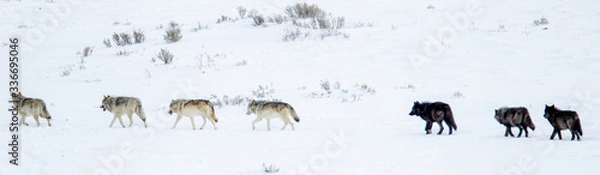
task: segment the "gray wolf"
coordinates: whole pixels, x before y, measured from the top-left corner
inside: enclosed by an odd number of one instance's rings
[[[252,127],[255,131],[255,123],[262,121],[262,119],[267,119],[267,128],[270,132],[270,119],[278,118],[284,121],[284,125],[282,129],[283,131],[289,123],[290,127],[291,125],[292,130],[295,130],[294,124],[291,122],[290,117],[294,119],[298,123],[300,120],[293,107],[287,103],[281,102],[259,101],[253,100],[248,104],[247,111],[246,115],[256,114],[257,118],[252,122]]]
[[[523,129],[525,132],[525,137],[528,137],[528,132],[527,127],[531,128],[531,130],[535,130],[535,126],[531,119],[530,115],[526,107],[503,107],[495,110],[495,118],[498,122],[506,127],[505,135],[503,136],[508,137],[509,134],[511,137],[515,137],[511,130],[511,127],[517,127],[519,130],[517,137],[521,137]]]
[[[147,128],[146,117],[144,113],[142,108],[142,104],[140,99],[135,97],[118,97],[104,96],[101,108],[105,111],[107,110],[115,115],[109,127],[112,127],[117,118],[122,126],[125,127],[122,120],[122,115],[127,114],[130,122],[128,127],[131,127],[133,123],[132,117],[133,113],[139,116],[144,123],[145,128]]]
[[[561,130],[567,129],[571,131],[572,136],[571,140],[575,140],[575,136],[578,141],[583,134],[580,119],[575,111],[564,110],[560,110],[553,105],[550,106],[546,105],[545,108],[545,112],[544,116],[549,122],[553,126],[554,130],[550,138],[551,140],[554,139],[555,135],[558,134],[558,138],[562,140]]]
[[[215,124],[218,120],[215,115],[215,111],[213,105],[210,101],[206,100],[198,99],[175,99],[177,100],[172,100],[169,106],[169,110],[168,112],[170,116],[174,113],[177,113],[177,118],[175,123],[171,129],[174,129],[182,117],[186,116],[190,118],[194,131],[196,127],[193,117],[201,115],[204,120],[204,123],[200,129],[204,128],[206,124],[206,120],[208,117],[215,130],[217,129]]]
[[[50,121],[52,117],[51,116],[48,111],[45,103],[43,100],[35,98],[28,98],[23,96],[21,92],[17,93],[19,94],[13,93],[11,94],[12,98],[12,102],[14,102],[22,118],[20,124],[19,122],[19,126],[23,124],[27,126],[29,126],[29,124],[25,122],[26,117],[31,116],[33,116],[36,122],[38,127],[40,126],[39,117],[41,117],[47,119],[48,125],[50,127],[51,127],[51,123]]]
[[[422,102],[415,101],[411,111],[408,115],[415,115],[420,117],[427,122],[425,128],[426,134],[431,134],[432,125],[434,122],[438,124],[440,128],[438,135],[442,134],[444,128],[441,121],[444,121],[448,125],[449,129],[449,135],[453,134],[453,130],[457,130],[457,126],[454,119],[450,106],[448,104],[441,102],[432,102],[434,103],[426,102]]]

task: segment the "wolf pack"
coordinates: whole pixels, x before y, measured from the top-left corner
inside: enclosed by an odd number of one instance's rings
[[[252,121],[252,130],[256,129],[256,123],[260,122],[265,118],[267,123],[267,130],[270,130],[270,119],[278,119],[282,120],[284,124],[281,130],[285,130],[288,125],[295,131],[294,123],[292,120],[299,123],[300,120],[294,108],[289,104],[284,102],[257,100],[252,100],[247,107],[247,115],[256,114],[256,119]],[[432,134],[433,123],[437,123],[440,129],[436,134],[441,135],[445,129],[442,123],[443,121],[447,126],[449,135],[453,134],[457,129],[457,125],[450,107],[447,103],[441,102],[423,102],[415,101],[413,105],[412,109],[408,115],[413,116],[418,116],[426,122],[425,129],[426,134]],[[174,99],[170,101],[168,115],[178,114],[172,129],[176,127],[179,122],[184,116],[190,118],[193,130],[197,129],[196,128],[194,117],[199,116],[203,118],[203,123],[200,129],[204,129],[208,120],[216,131],[216,124],[219,120],[216,116],[214,106],[210,101],[203,99]],[[126,114],[130,121],[128,127],[133,127],[133,114],[135,114],[144,122],[144,127],[148,127],[141,100],[137,97],[111,96],[103,96],[100,108],[104,111],[108,111],[113,114],[113,118],[110,123],[109,128],[113,126],[117,119],[123,128],[126,128],[121,117]],[[550,141],[554,139],[556,135],[562,140],[561,130],[569,130],[572,136],[571,139],[580,141],[583,134],[580,118],[575,111],[565,110],[561,110],[553,105],[545,105],[544,113],[543,117],[547,120],[554,129],[550,137]],[[512,131],[512,127],[516,127],[520,130],[516,137],[521,137],[524,130],[525,137],[529,136],[528,128],[534,131],[536,127],[526,107],[501,107],[494,110],[495,113],[494,118],[502,125],[506,127],[504,137],[515,137]],[[37,126],[40,126],[39,117],[46,119],[49,127],[52,126],[50,121],[52,118],[47,108],[45,103],[42,99],[25,97],[21,92],[11,94],[13,102],[21,116],[21,121],[18,125],[30,125],[25,121],[27,117],[32,116],[36,122]]]

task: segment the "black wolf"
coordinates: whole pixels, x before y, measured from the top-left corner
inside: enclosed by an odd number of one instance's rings
[[[545,108],[545,112],[544,116],[550,123],[553,126],[554,130],[550,138],[552,140],[557,133],[560,140],[562,139],[561,130],[568,129],[571,131],[572,136],[571,140],[574,140],[576,136],[578,141],[583,134],[580,119],[575,111],[564,110],[560,110],[553,105],[550,106],[546,105]]]
[[[511,127],[517,127],[519,130],[517,137],[521,137],[523,129],[525,132],[525,137],[528,137],[528,132],[527,127],[531,128],[531,130],[535,130],[535,126],[531,119],[530,115],[526,107],[516,107],[512,108],[504,107],[495,110],[495,119],[502,125],[506,126],[506,130],[504,136],[507,138],[509,134],[511,137],[515,137],[511,130]]]
[[[457,126],[454,119],[450,106],[448,104],[441,102],[435,102],[431,103],[427,102],[419,103],[421,102],[415,101],[411,111],[408,115],[415,115],[420,117],[427,122],[425,128],[426,134],[431,134],[432,125],[435,121],[440,127],[440,131],[439,129],[438,135],[442,133],[444,129],[442,122],[443,121],[449,126],[449,132],[450,136],[453,132],[453,129],[457,131]]]

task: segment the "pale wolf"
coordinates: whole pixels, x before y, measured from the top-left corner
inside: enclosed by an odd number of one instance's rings
[[[206,124],[206,120],[208,117],[215,130],[217,129],[215,124],[218,120],[215,115],[215,111],[213,105],[210,101],[206,100],[198,99],[175,99],[177,100],[172,100],[169,106],[169,112],[168,110],[169,115],[176,113],[178,115],[175,123],[172,128],[173,130],[183,116],[190,117],[193,128],[195,131],[196,127],[193,117],[196,116],[200,116],[204,119],[204,123],[200,129],[204,128]]]
[[[531,119],[530,115],[526,107],[503,107],[495,110],[495,118],[498,122],[506,127],[504,137],[508,137],[509,134],[511,137],[515,137],[511,130],[511,127],[517,127],[519,130],[517,137],[521,137],[523,129],[525,132],[525,137],[528,137],[528,132],[527,127],[531,128],[531,130],[535,130],[535,126]]]
[[[141,102],[139,98],[133,97],[118,97],[104,96],[101,108],[105,111],[107,110],[115,115],[109,127],[112,127],[117,118],[122,126],[125,127],[122,120],[122,115],[126,114],[130,120],[129,127],[131,127],[133,123],[132,117],[133,113],[137,114],[141,118],[144,123],[144,125],[147,129],[146,117],[143,111]]]
[[[554,105],[549,106],[547,104],[545,107],[545,112],[544,116],[549,122],[553,126],[554,130],[550,138],[552,140],[557,133],[560,140],[562,139],[561,130],[567,129],[571,131],[572,136],[571,140],[575,140],[575,136],[578,141],[583,134],[580,119],[575,111],[561,110],[557,109]]]
[[[47,119],[48,124],[51,128],[51,124],[50,119],[52,118],[48,111],[45,103],[43,100],[35,98],[28,98],[23,96],[21,92],[17,93],[19,94],[11,93],[12,98],[12,102],[14,102],[18,111],[22,117],[21,121],[18,125],[26,124],[24,125],[29,126],[29,124],[25,122],[26,117],[31,116],[33,116],[36,122],[38,127],[40,126],[39,117],[41,117]]]
[[[416,101],[413,106],[411,111],[408,115],[415,115],[420,117],[427,122],[425,128],[426,134],[431,134],[432,125],[434,122],[438,123],[440,129],[437,135],[442,134],[444,128],[441,121],[444,121],[448,125],[449,129],[450,136],[453,132],[453,130],[457,130],[457,126],[454,119],[450,106],[448,104],[441,102],[435,102],[431,103],[427,102],[423,102],[423,103]]]
[[[247,115],[253,114],[253,113],[257,115],[257,117],[252,123],[252,127],[254,131],[255,127],[255,124],[263,119],[267,119],[267,128],[270,132],[270,119],[278,118],[284,121],[284,125],[282,129],[283,131],[288,124],[292,126],[292,130],[295,130],[294,126],[290,118],[293,118],[297,122],[301,121],[300,120],[293,107],[287,103],[282,102],[278,102],[260,101],[253,100],[248,104],[247,111]]]

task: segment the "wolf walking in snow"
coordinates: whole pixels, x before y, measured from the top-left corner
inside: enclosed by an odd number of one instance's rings
[[[283,120],[284,124],[282,130],[284,130],[288,124],[291,126],[292,130],[295,130],[294,125],[291,120],[292,117],[298,123],[300,120],[293,107],[287,103],[281,102],[259,101],[253,100],[248,104],[247,111],[246,115],[256,114],[257,118],[252,122],[252,127],[254,131],[255,127],[255,123],[262,121],[262,119],[267,119],[267,128],[270,132],[270,119],[277,118]]]
[[[448,125],[449,129],[450,136],[453,132],[453,130],[457,130],[457,126],[454,119],[450,106],[448,104],[441,102],[435,102],[431,103],[427,102],[423,102],[423,103],[416,101],[413,106],[411,111],[408,115],[415,115],[420,117],[427,122],[425,128],[426,134],[431,134],[432,125],[434,122],[438,123],[440,129],[437,135],[442,134],[444,128],[441,121],[444,121]]]
[[[201,115],[204,120],[204,124],[199,128],[202,129],[205,127],[207,118],[209,119],[213,126],[215,130],[217,129],[215,124],[218,120],[215,115],[215,111],[213,105],[210,101],[206,100],[198,99],[175,99],[177,100],[172,100],[169,106],[169,115],[172,115],[173,113],[177,113],[177,118],[175,123],[171,129],[174,129],[182,117],[186,116],[190,118],[194,131],[196,128],[195,123],[193,117]]]
[[[546,105],[545,108],[545,112],[544,116],[549,122],[553,126],[554,130],[550,138],[551,140],[554,139],[555,135],[558,134],[558,138],[562,140],[561,130],[567,129],[571,131],[572,136],[571,140],[575,140],[575,136],[578,141],[583,134],[580,119],[575,111],[564,110],[560,110],[553,105],[550,106]]]
[[[112,127],[117,118],[122,126],[125,127],[122,120],[122,115],[127,114],[130,122],[128,127],[131,127],[133,123],[132,117],[133,113],[137,114],[144,123],[145,128],[147,128],[146,117],[144,113],[142,108],[142,104],[139,98],[133,97],[118,97],[104,96],[101,108],[105,111],[107,110],[115,115],[109,127]]]
[[[521,137],[523,129],[525,132],[525,137],[528,137],[528,132],[527,127],[531,128],[531,130],[535,130],[535,126],[531,119],[530,115],[526,107],[513,107],[511,108],[507,107],[503,107],[495,110],[495,118],[498,122],[506,127],[505,135],[503,136],[508,137],[509,134],[511,137],[515,137],[511,130],[511,127],[517,127],[519,130],[517,137]]]
[[[40,126],[39,117],[41,117],[47,119],[48,124],[51,128],[51,124],[50,119],[52,118],[48,111],[45,103],[43,100],[35,98],[28,98],[23,96],[21,92],[17,93],[19,94],[13,93],[11,94],[12,98],[12,102],[14,102],[22,118],[20,124],[19,122],[19,126],[23,124],[27,126],[29,126],[29,124],[25,122],[26,117],[31,116],[33,116],[36,122],[38,127]]]

